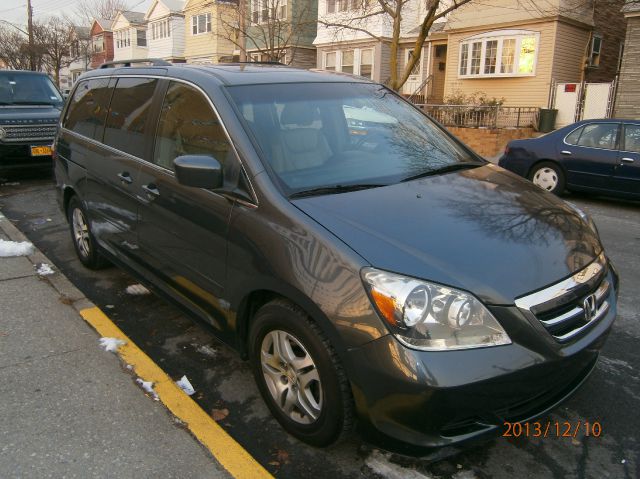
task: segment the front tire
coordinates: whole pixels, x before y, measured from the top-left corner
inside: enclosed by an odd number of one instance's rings
[[[556,163],[545,161],[534,165],[529,174],[529,179],[537,186],[556,195],[561,195],[565,189],[565,178],[562,169]]]
[[[100,254],[94,237],[90,230],[86,213],[79,199],[75,196],[70,199],[67,211],[68,217],[68,222],[70,226],[71,238],[78,257],[84,266],[90,269],[97,270],[105,267],[109,264]]]
[[[254,319],[249,338],[252,370],[261,395],[274,416],[286,431],[303,442],[316,446],[327,446],[347,436],[351,431],[354,419],[353,400],[346,376],[331,345],[318,326],[298,307],[284,300],[275,300],[260,308]]]

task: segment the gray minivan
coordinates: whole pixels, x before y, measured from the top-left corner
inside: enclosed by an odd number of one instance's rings
[[[112,261],[193,316],[210,323],[219,337],[250,361],[263,398],[281,425],[297,438],[317,446],[332,444],[358,425],[369,441],[406,451],[465,442],[500,432],[506,423],[526,421],[550,410],[570,396],[588,378],[616,315],[618,278],[602,247],[595,225],[584,213],[521,178],[481,159],[436,123],[386,87],[357,77],[256,64],[171,65],[158,62],[153,66],[103,68],[81,76],[63,113],[54,152],[57,189],[80,261],[92,269]]]

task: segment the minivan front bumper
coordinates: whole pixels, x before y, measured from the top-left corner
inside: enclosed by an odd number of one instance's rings
[[[616,315],[616,291],[612,289],[610,299],[612,307],[587,333],[569,344],[560,345],[545,331],[533,336],[525,326],[511,335],[513,343],[509,345],[458,351],[431,352],[414,350],[403,346],[391,334],[349,351],[349,365],[354,371],[353,390],[363,429],[368,440],[389,450],[412,455],[424,455],[429,449],[459,445],[501,433],[507,423],[528,421],[544,414],[571,396],[590,375]],[[526,319],[516,307],[493,307],[492,312],[504,324],[526,324]]]

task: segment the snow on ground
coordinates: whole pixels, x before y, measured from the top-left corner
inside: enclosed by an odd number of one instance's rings
[[[36,267],[36,271],[38,275],[43,276],[51,275],[55,273],[55,272],[49,264],[45,263],[41,263]]]
[[[140,284],[135,284],[128,286],[125,290],[127,294],[134,295],[143,295],[150,294],[150,291],[142,285]]]
[[[176,385],[178,385],[186,394],[190,396],[194,394],[195,392],[194,388],[193,387],[188,379],[185,374],[179,381],[176,381]]]
[[[106,352],[107,351],[116,353],[119,348],[127,342],[116,338],[103,337],[99,339],[100,346],[104,348]]]
[[[144,390],[152,396],[154,400],[158,401],[159,399],[158,395],[157,394],[153,388],[153,382],[149,381],[145,381],[141,378],[137,378],[136,381]]]
[[[218,353],[216,349],[208,345],[199,345],[193,344],[192,346],[196,347],[196,351],[201,354],[214,358]]]
[[[365,460],[365,464],[376,474],[387,479],[433,479],[433,476],[423,474],[413,469],[403,467],[394,463],[390,462],[387,456],[378,450],[374,450]]]
[[[8,257],[25,256],[30,255],[34,253],[34,246],[29,242],[20,242],[8,241],[0,239],[0,257]]]

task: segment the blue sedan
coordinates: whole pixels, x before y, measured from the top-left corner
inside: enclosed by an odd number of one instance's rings
[[[590,192],[630,198],[640,198],[640,121],[607,119],[581,121],[535,139],[515,140],[509,143],[499,161],[500,166],[529,179],[539,187],[556,194],[562,194],[565,190]]]

